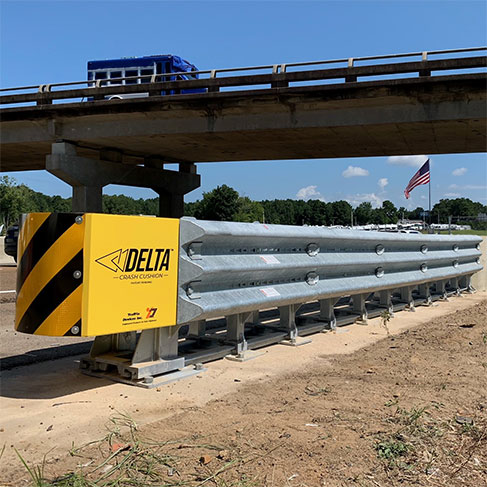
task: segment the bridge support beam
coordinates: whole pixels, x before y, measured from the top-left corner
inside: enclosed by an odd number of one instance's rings
[[[196,165],[188,163],[180,164],[180,171],[174,171],[166,170],[161,167],[130,165],[121,163],[121,154],[110,151],[101,151],[100,156],[106,159],[98,160],[77,156],[75,145],[65,142],[59,142],[52,144],[51,154],[46,157],[46,169],[51,173],[72,186],[73,190],[72,210],[79,212],[102,212],[102,188],[109,184],[117,184],[130,186],[150,188],[159,194],[159,216],[174,217],[178,218],[184,215],[184,195],[200,186],[200,177],[196,172]]]

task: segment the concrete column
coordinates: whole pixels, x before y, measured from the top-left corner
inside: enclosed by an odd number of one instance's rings
[[[72,211],[77,212],[102,213],[103,209],[102,200],[102,186],[72,186]]]
[[[159,216],[164,217],[181,218],[184,214],[184,195],[171,193],[167,191],[162,190],[156,190],[159,196]]]

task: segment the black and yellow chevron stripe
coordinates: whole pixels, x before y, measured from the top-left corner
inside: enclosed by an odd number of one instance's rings
[[[54,336],[66,336],[81,335],[82,284],[83,278],[83,247],[85,224],[83,216],[71,213],[31,213],[25,216],[19,234],[17,283],[16,330],[24,333]]]

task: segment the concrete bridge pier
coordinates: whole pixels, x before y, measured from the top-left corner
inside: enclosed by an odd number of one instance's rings
[[[143,166],[122,163],[123,153],[112,150],[100,150],[100,160],[77,156],[75,144],[63,141],[52,144],[51,154],[46,157],[46,170],[57,177],[71,185],[73,189],[72,212],[87,212],[102,213],[102,193],[103,187],[109,184],[116,184],[139,187],[152,188],[159,196],[159,216],[180,218],[184,212],[184,195],[200,186],[200,177],[196,172],[196,166],[191,163],[180,163],[179,171],[164,170],[162,161],[147,158]]]

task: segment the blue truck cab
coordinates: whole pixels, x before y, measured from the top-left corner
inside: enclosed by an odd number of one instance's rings
[[[149,56],[123,58],[117,59],[88,61],[87,65],[88,81],[96,81],[100,80],[99,84],[103,86],[114,86],[150,83],[152,75],[158,75],[167,74],[168,75],[157,79],[161,81],[169,81],[198,79],[198,75],[193,73],[198,69],[192,64],[178,56],[172,55],[155,55]],[[166,95],[192,93],[201,93],[207,91],[204,89],[176,90],[161,91],[161,95]],[[135,93],[133,94],[107,96],[107,99],[118,99],[140,97],[148,96],[148,93]],[[122,80],[119,78],[133,78]]]

